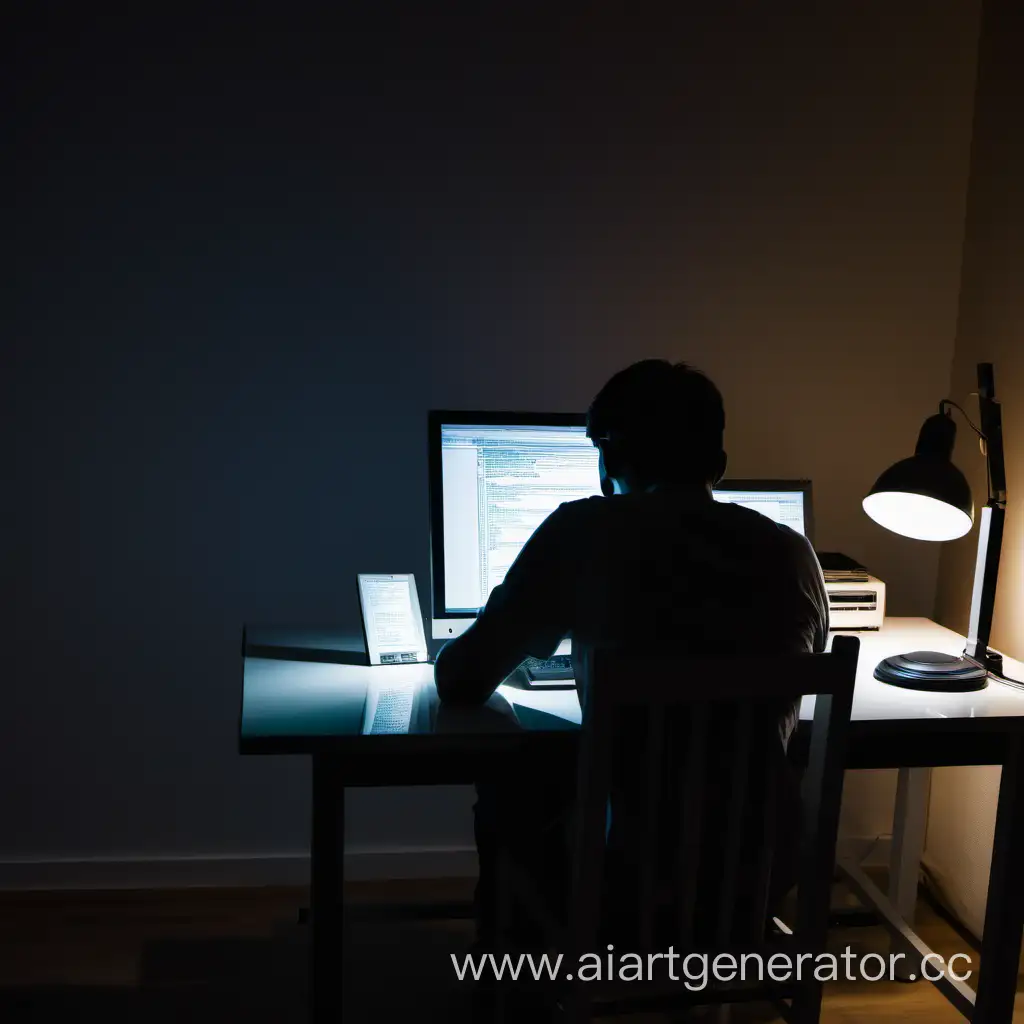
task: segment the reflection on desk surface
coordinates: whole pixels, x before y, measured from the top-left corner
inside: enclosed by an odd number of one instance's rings
[[[888,618],[882,630],[855,634],[861,642],[852,720],[859,721],[973,719],[1024,715],[1024,691],[993,680],[987,688],[977,692],[944,694],[909,690],[883,683],[872,677],[875,666],[886,657],[917,650],[930,650],[959,656],[964,650],[965,638],[927,618]],[[800,719],[809,719],[813,716],[814,698],[805,698],[800,709]],[[1019,662],[1007,658],[1005,671],[1012,677],[1024,667]]]
[[[432,665],[360,666],[249,657],[245,659],[241,738],[342,737],[508,732],[518,730],[544,732],[577,728],[582,718],[575,690],[527,690],[503,685],[483,708],[457,708],[441,705],[435,692]],[[854,722],[892,721],[933,723],[1003,717],[1024,717],[1024,691],[994,682],[984,691],[962,694],[935,694],[900,689],[875,680],[871,674],[878,661],[895,653],[925,649],[960,654],[964,638],[926,619],[891,619],[881,632],[860,634],[861,652],[853,714]],[[801,719],[812,718],[814,698],[805,698],[801,708]],[[1024,667],[1007,658],[1006,673],[1024,677]]]
[[[252,658],[246,658],[241,729],[242,738],[277,737],[381,736],[557,730],[577,727],[582,719],[575,691],[533,692],[502,686],[484,706],[462,707],[441,704],[438,700],[430,665],[358,666]]]

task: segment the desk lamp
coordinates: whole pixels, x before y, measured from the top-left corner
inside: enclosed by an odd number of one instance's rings
[[[963,536],[971,529],[975,515],[972,494],[965,476],[951,461],[956,434],[951,408],[957,408],[978,436],[987,461],[988,501],[982,510],[967,645],[961,658],[931,651],[917,651],[884,659],[874,669],[874,678],[898,687],[935,692],[967,692],[986,688],[989,674],[1001,678],[1002,656],[988,649],[1005,516],[1006,490],[1000,405],[995,399],[993,364],[978,364],[978,395],[980,410],[980,428],[974,425],[960,406],[948,399],[940,401],[938,413],[928,418],[922,426],[914,455],[898,462],[882,473],[863,501],[863,509],[876,523],[902,536],[931,541],[947,541]]]

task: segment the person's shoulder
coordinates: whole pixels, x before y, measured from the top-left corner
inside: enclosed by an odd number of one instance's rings
[[[631,521],[628,511],[628,496],[610,496],[597,495],[563,502],[550,514],[544,524],[548,536],[565,534],[581,537],[592,535],[594,531],[603,532],[614,528],[614,524]]]
[[[804,580],[819,580],[822,574],[817,555],[809,539],[803,534],[783,524],[773,524],[776,529],[776,540],[783,565],[794,571]]]
[[[811,556],[816,560],[816,555],[810,541],[806,535],[784,524],[774,524],[780,543],[801,557]]]
[[[805,537],[797,531],[784,524],[778,523],[766,515],[738,503],[716,502],[713,507],[719,515],[731,518],[737,527],[762,534],[782,545],[798,544],[806,541]]]
[[[816,555],[810,542],[806,536],[788,525],[769,520],[771,536],[781,550],[793,558],[799,560],[812,559],[816,561]]]
[[[808,558],[817,559],[809,540],[805,535],[785,524],[777,523],[770,518],[754,510],[738,504],[718,503],[717,507],[723,515],[733,519],[732,525],[738,532],[742,531],[755,538],[760,545],[769,546],[785,557],[801,561]]]
[[[604,529],[601,524],[607,522],[604,516],[608,499],[598,496],[563,502],[550,512],[534,533],[527,547],[537,551],[544,550],[548,556],[563,559],[569,558],[587,538]]]
[[[550,520],[571,524],[592,520],[608,513],[610,500],[603,496],[591,496],[561,503],[550,516]]]
[[[755,536],[767,543],[786,544],[787,538],[782,534],[781,529],[789,530],[788,526],[782,528],[766,515],[738,503],[722,502],[715,501],[710,507],[711,515],[728,524],[730,529],[736,532]]]

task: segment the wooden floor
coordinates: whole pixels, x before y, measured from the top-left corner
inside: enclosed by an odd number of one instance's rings
[[[0,894],[0,1021],[97,1019],[135,1021],[302,1021],[305,1007],[304,932],[295,922],[307,895],[301,890],[191,890],[179,892],[133,892]],[[379,910],[391,903],[467,899],[469,882],[360,884],[349,888],[353,905],[345,954],[346,1021],[466,1020],[466,991],[454,978],[449,954],[465,950],[471,935],[468,921],[379,920]],[[823,1020],[832,1024],[942,1024],[963,1020],[928,983],[857,982],[827,984]],[[943,956],[966,952],[976,970],[979,954],[924,900],[918,914],[920,934]],[[887,952],[887,939],[879,927],[837,928],[829,935],[832,952]],[[778,1018],[767,1008],[753,1007],[734,1011],[733,1021],[765,1024]],[[1024,998],[1019,997],[1014,1021],[1024,1022]]]

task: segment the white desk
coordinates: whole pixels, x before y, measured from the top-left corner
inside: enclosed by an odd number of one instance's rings
[[[929,693],[904,689],[880,682],[873,677],[874,667],[887,656],[926,649],[958,656],[963,653],[965,638],[925,618],[888,618],[882,631],[858,633],[861,644],[852,720],[860,733],[877,724],[880,738],[898,741],[905,753],[880,756],[877,767],[896,766],[899,773],[893,818],[889,889],[887,896],[878,890],[856,862],[841,859],[838,867],[860,898],[880,915],[893,936],[893,951],[904,954],[899,973],[905,978],[921,978],[921,958],[931,951],[912,929],[926,832],[932,764],[1000,764],[1003,755],[993,750],[990,758],[984,751],[984,734],[1002,738],[1009,721],[1024,721],[1024,691],[993,680],[985,690],[958,694]],[[527,693],[502,686],[501,691],[513,706],[523,704],[557,714],[569,721],[580,722],[580,709],[573,693]],[[973,1015],[974,995],[967,986],[943,983],[937,987],[968,1018]],[[1024,680],[1024,663],[1006,658],[1003,672],[1013,678]],[[809,721],[813,716],[814,698],[805,698],[800,708],[800,720]],[[967,729],[983,740],[968,752],[961,741]],[[938,752],[935,745],[946,743],[948,748]],[[1020,948],[1019,927],[1015,947]]]
[[[985,690],[963,694],[934,694],[903,689],[880,682],[873,677],[873,669],[884,657],[919,650],[932,650],[953,655],[962,655],[965,643],[964,637],[925,618],[889,618],[881,631],[856,633],[861,645],[852,717],[855,722],[901,723],[900,733],[918,730],[928,732],[943,720],[1019,717],[1024,715],[1024,691],[992,681]],[[547,711],[577,725],[582,718],[575,691],[526,691],[502,685],[498,691],[514,706],[525,706]],[[1004,670],[1011,677],[1024,679],[1024,664],[1007,658]],[[814,698],[805,698],[800,708],[800,719],[810,721],[813,717]]]
[[[241,753],[306,755],[313,758],[313,958],[316,963],[314,1017],[337,1022],[340,996],[335,980],[340,936],[340,874],[346,786],[411,785],[470,782],[482,761],[499,762],[508,741],[535,743],[539,756],[574,754],[570,741],[581,716],[575,691],[524,691],[503,685],[486,713],[438,715],[422,725],[423,715],[400,735],[367,735],[363,708],[368,691],[397,682],[435,696],[432,666],[364,666],[291,660],[296,654],[245,657],[239,737]],[[988,1024],[1011,1021],[1024,917],[1024,691],[994,681],[983,691],[965,694],[930,694],[889,686],[873,679],[874,666],[885,657],[921,649],[961,654],[964,638],[924,618],[889,619],[881,632],[858,634],[861,646],[847,763],[851,768],[898,768],[900,773],[894,816],[891,882],[888,897],[877,890],[856,864],[841,862],[839,866],[862,899],[881,915],[902,952],[923,955],[929,951],[911,929],[924,836],[930,769],[936,765],[1003,765],[977,999],[967,987],[947,981],[936,985],[967,1018]],[[799,713],[804,726],[793,739],[795,756],[806,737],[813,702],[806,700]],[[1024,680],[1024,664],[1007,658],[1005,674]]]
[[[860,731],[874,722],[905,746],[904,762],[898,765],[898,784],[893,816],[888,895],[881,893],[855,861],[840,859],[838,868],[860,899],[879,914],[893,936],[893,952],[903,954],[898,973],[906,979],[921,977],[921,959],[931,951],[913,930],[917,894],[926,833],[932,764],[994,763],[977,750],[961,754],[960,731],[965,727],[1002,736],[1005,719],[1024,720],[1024,691],[992,680],[986,690],[959,694],[928,693],[894,687],[874,679],[873,668],[887,656],[925,649],[960,656],[965,646],[964,637],[925,618],[889,618],[881,631],[858,633],[861,645],[852,717]],[[574,693],[527,693],[502,686],[501,691],[513,706],[524,703],[579,723],[581,714]],[[979,1020],[973,992],[965,985],[945,983],[937,986],[963,1015]],[[1014,679],[1024,680],[1024,663],[1006,658],[1003,672]],[[803,699],[799,718],[808,721],[813,717],[814,698]],[[947,741],[949,749],[937,758],[934,746]],[[1020,946],[1019,926],[1012,960],[1016,964]]]

